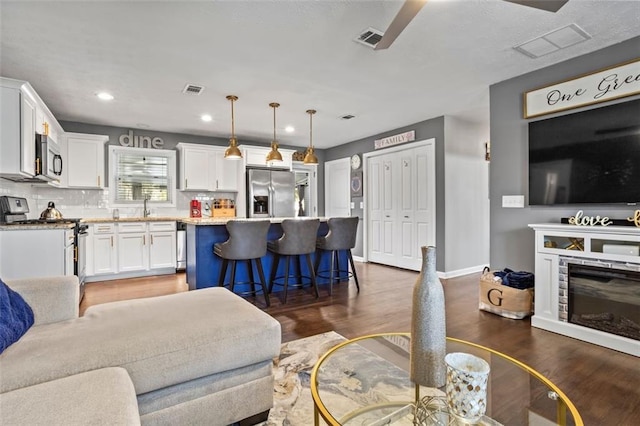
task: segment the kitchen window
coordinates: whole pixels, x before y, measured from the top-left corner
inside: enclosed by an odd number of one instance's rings
[[[162,206],[175,206],[176,190],[175,180],[176,162],[176,151],[110,146],[110,195],[113,205],[131,206],[138,205],[146,199],[151,205]]]

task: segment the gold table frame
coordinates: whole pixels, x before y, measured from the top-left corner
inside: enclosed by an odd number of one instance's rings
[[[537,371],[520,361],[507,355],[481,345],[454,338],[447,337],[447,341],[470,346],[497,356],[521,368],[547,386],[551,391],[549,397],[557,401],[556,420],[557,425],[565,426],[568,412],[577,426],[584,426],[581,416],[575,406],[561,390],[547,378]],[[410,333],[383,333],[367,335],[347,340],[333,347],[318,359],[312,371],[310,385],[314,408],[314,425],[319,426],[321,417],[326,423],[332,426],[338,426],[342,424],[333,417],[327,408],[323,403],[318,390],[318,372],[323,363],[337,351],[343,347],[362,340],[388,336],[405,336],[410,338]],[[385,407],[397,407],[401,409],[413,407],[420,401],[419,386],[415,385],[415,401],[390,401],[385,403],[362,407],[353,411],[341,419],[347,421],[365,412]]]

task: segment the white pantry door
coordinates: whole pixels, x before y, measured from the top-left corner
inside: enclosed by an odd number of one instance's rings
[[[366,156],[366,191],[367,257],[369,261],[415,270],[421,270],[421,245],[435,245],[435,140],[431,139],[402,147],[392,148]]]
[[[325,170],[325,217],[346,217],[350,216],[350,163],[349,158],[345,158],[327,162],[324,164]]]

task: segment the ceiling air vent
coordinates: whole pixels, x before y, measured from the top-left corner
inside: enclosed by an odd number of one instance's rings
[[[514,47],[515,50],[531,58],[537,58],[545,55],[568,47],[592,38],[590,35],[576,24],[570,24],[570,25],[557,29],[524,43]]]
[[[182,92],[186,94],[196,95],[200,95],[204,89],[204,86],[201,86],[193,84],[186,84]]]
[[[363,44],[372,48],[374,48],[381,39],[384,33],[381,31],[370,27],[365,30],[359,34],[360,35],[353,40],[357,42]]]

